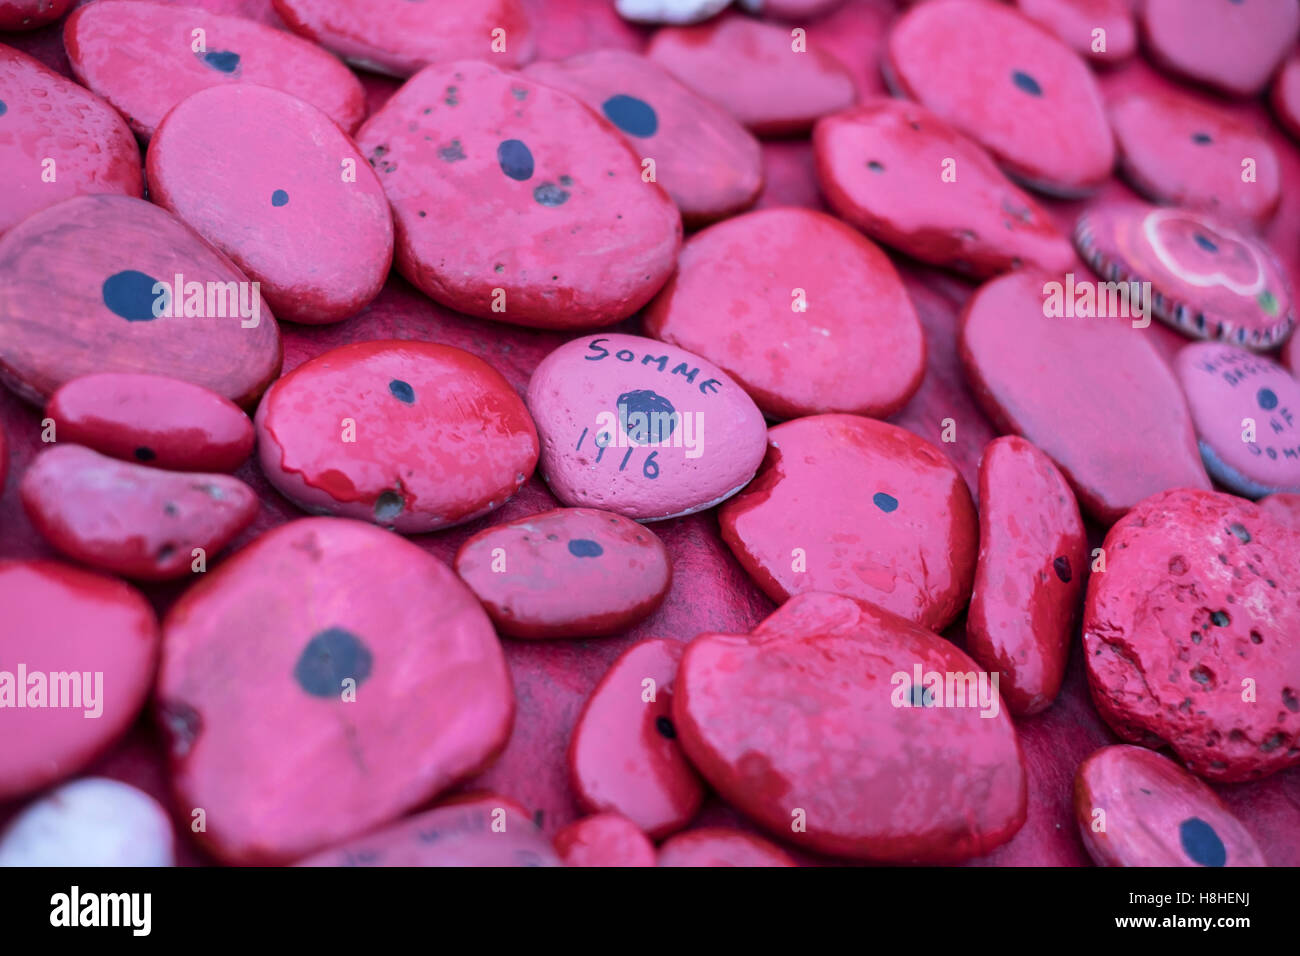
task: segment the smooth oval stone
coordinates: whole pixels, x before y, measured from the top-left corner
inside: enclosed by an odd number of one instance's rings
[[[747,128],[759,135],[779,136],[807,131],[818,118],[852,106],[857,96],[852,76],[838,60],[815,44],[797,53],[789,28],[763,23],[735,14],[727,14],[706,24],[688,27],[668,27],[655,32],[646,54],[697,93],[716,102]]]
[[[1014,0],[1020,12],[1055,35],[1079,55],[1099,66],[1112,66],[1129,59],[1137,52],[1138,40],[1135,17],[1129,0]],[[1103,30],[1099,37],[1095,30]]]
[[[1174,373],[1142,329],[1130,327],[1142,319],[1048,317],[1049,284],[1062,278],[1045,273],[1018,272],[986,282],[970,299],[963,317],[959,346],[963,368],[975,398],[999,432],[1023,436],[1053,459],[1073,487],[1085,512],[1104,524],[1111,524],[1141,500],[1171,487],[1210,488],[1210,484],[1199,457],[1191,416]]]
[[[676,273],[643,314],[647,334],[708,358],[736,379],[766,415],[781,419],[826,412],[845,412],[885,417],[902,408],[918,389],[924,376],[926,345],[919,320],[892,262],[879,247],[833,217],[810,210],[783,207],[744,214],[699,233],[684,244]]]
[[[161,373],[205,387],[241,405],[250,406],[281,370],[281,341],[274,317],[237,267],[172,215],[150,203],[132,198],[102,195],[73,198],[34,215],[0,238],[0,380],[28,401],[42,404],[66,382],[94,372]],[[185,299],[171,291],[181,275]]]
[[[1278,72],[1271,91],[1271,102],[1275,116],[1279,124],[1296,140],[1300,140],[1300,52],[1290,56]]]
[[[706,509],[738,492],[753,476],[763,458],[765,429],[760,410],[732,378],[708,361],[682,349],[640,336],[613,334],[578,338],[554,350],[538,365],[529,382],[527,400],[541,439],[541,468],[552,493],[567,506],[604,508],[641,521],[663,520]]]
[[[743,493],[724,505],[718,515],[722,537],[747,572],[777,604],[805,591],[835,592],[861,598],[932,630],[942,630],[962,611],[969,598],[976,566],[977,518],[967,485],[948,459],[932,444],[901,428],[857,415],[820,415],[791,421],[770,429],[768,456],[758,477]]]
[[[979,549],[974,586],[966,623],[966,652],[990,672],[1000,673],[999,692],[1013,715],[1029,715],[1043,711],[1054,702],[1063,680],[1088,568],[1087,538],[1074,493],[1050,459],[1026,440],[1007,435],[987,445],[979,471]]]
[[[1129,203],[1116,203],[1091,207],[1078,220],[1073,238],[1081,256],[1104,279],[1121,282],[1151,282],[1152,314],[1187,336],[1229,342],[1257,350],[1268,350],[1283,342],[1295,325],[1294,300],[1283,269],[1268,247],[1204,213],[1187,210]]]
[[[812,593],[795,596],[748,635],[702,634],[688,644],[678,672],[673,711],[683,750],[718,794],[774,834],[814,851],[850,858],[902,862],[954,862],[979,856],[1009,840],[1024,823],[1027,805],[1026,773],[1015,729],[987,675],[982,675],[985,699],[974,701],[977,665],[950,642],[869,603],[838,595]],[[921,674],[970,676],[961,697],[912,685]]]
[[[714,16],[730,4],[732,0],[615,0],[614,6],[618,13],[626,19],[635,22],[657,24],[690,24],[699,22]]]
[[[616,813],[604,813],[582,818],[557,831],[553,842],[557,853],[567,866],[590,867],[650,867],[656,865],[656,848],[634,823]]]
[[[233,472],[251,455],[255,432],[249,418],[236,404],[206,388],[166,376],[129,373],[100,373],[72,379],[57,390],[46,405],[45,415],[55,422],[55,437],[60,441],[86,446],[106,456],[172,470]]]
[[[1212,789],[1164,756],[1142,747],[1115,744],[1096,751],[1079,766],[1074,781],[1074,809],[1083,845],[1098,866],[1126,867],[1267,866],[1265,859],[1252,836]]]
[[[606,50],[580,55],[564,61],[534,63],[525,71],[528,76],[573,95],[612,123],[639,157],[655,159],[656,179],[677,205],[687,226],[700,226],[736,213],[752,205],[763,186],[763,165],[759,142],[722,108],[687,88],[652,60],[629,52]]]
[[[668,591],[673,574],[665,545],[652,531],[621,515],[593,509],[556,509],[489,528],[466,540],[455,557],[455,570],[481,601],[501,634],[530,639],[598,637],[623,632],[654,612]]]
[[[1279,493],[1266,496],[1257,502],[1258,506],[1280,522],[1300,533],[1300,494]]]
[[[173,828],[165,809],[152,797],[130,785],[111,779],[90,777],[68,783],[24,808],[0,836],[0,867],[166,867],[175,866]]]
[[[0,704],[3,708],[5,751],[0,763],[0,801],[37,791],[74,773],[108,750],[135,720],[148,696],[158,651],[158,625],[151,607],[137,590],[118,580],[57,562],[0,560],[0,607],[5,608],[0,630]]]
[[[1300,763],[1300,555],[1294,531],[1249,501],[1218,492],[1178,489],[1149,497],[1112,528],[1104,541],[1107,571],[1090,577],[1082,635],[1092,697],[1100,714],[1122,739],[1150,746],[1170,746],[1192,772],[1212,780],[1227,782],[1258,778]]]
[[[676,641],[653,638],[634,645],[614,662],[591,693],[574,727],[568,753],[570,777],[578,804],[592,813],[611,812],[623,815],[655,840],[687,827],[698,811],[705,794],[698,776],[683,754],[672,717],[674,682],[684,646]]]
[[[916,103],[876,97],[860,107],[819,120],[813,135],[818,182],[834,212],[873,238],[921,260],[981,277],[1026,265],[1064,272],[1074,261],[1073,248],[1034,199],[1007,180],[983,148]],[[955,162],[956,181],[946,182],[940,178],[946,162]]]
[[[395,534],[355,521],[312,517],[290,522],[264,534],[185,592],[164,621],[164,645],[157,690],[161,722],[168,736],[178,808],[205,807],[208,829],[198,839],[225,863],[285,863],[390,821],[488,765],[507,741],[513,720],[514,694],[499,642],[478,602],[447,566]]]
[[[92,4],[76,10],[64,23],[64,38],[71,67],[78,80],[115,107],[142,138],[149,139],[167,112],[186,97],[211,86],[245,82],[278,89],[312,103],[346,131],[353,131],[364,116],[364,92],[358,79],[337,59],[306,40],[246,18],[134,0],[116,0],[110,8]],[[193,29],[204,29],[203,52],[194,51]]]
[[[72,5],[75,0],[0,0],[0,30],[11,31],[32,30],[52,22],[63,16]]]
[[[0,179],[6,186],[0,197],[0,235],[34,213],[71,197],[94,193],[111,193],[139,197],[143,194],[143,178],[138,145],[122,117],[96,96],[16,50],[0,44]],[[0,22],[3,18],[4,2],[0,0]]]
[[[279,319],[312,324],[332,323],[356,314],[378,294],[390,270],[394,243],[391,213],[379,179],[352,142],[326,115],[309,104],[277,90],[248,84],[207,88],[180,102],[159,126],[149,146],[147,165],[150,199],[173,212],[261,284],[261,291]],[[212,162],[214,154],[226,157],[219,165]]]
[[[976,0],[938,0],[917,5],[897,20],[890,33],[882,67],[891,88],[915,100],[988,149],[1007,172],[1032,188],[1062,196],[1085,196],[1107,180],[1115,159],[1114,143],[1096,81],[1085,63],[1066,45],[1014,10]]]
[[[469,521],[503,505],[530,477],[538,461],[538,434],[519,396],[492,366],[464,350],[427,342],[390,340],[355,343],[324,352],[278,380],[266,393],[255,415],[259,461],[271,484],[302,509],[368,520],[404,533],[421,533]]]
[[[562,329],[590,328],[623,319],[644,305],[670,275],[680,243],[681,217],[663,188],[641,180],[640,159],[607,123],[570,95],[480,62],[462,61],[430,66],[408,82],[358,131],[357,142],[376,170],[391,203],[397,229],[396,265],[399,271],[434,300],[464,313],[520,325]]]
[[[770,842],[747,832],[719,827],[707,827],[675,835],[659,848],[657,867],[792,867],[797,865],[786,852]]]

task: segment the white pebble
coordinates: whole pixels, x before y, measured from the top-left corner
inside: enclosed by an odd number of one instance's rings
[[[166,811],[151,797],[132,786],[107,778],[85,778],[69,783],[26,807],[0,837],[0,867],[89,867],[110,866],[133,867],[165,867],[174,865],[174,846],[172,826]]]
[[[616,0],[616,11],[627,20],[645,23],[689,24],[700,22],[714,16],[728,6],[732,0]]]

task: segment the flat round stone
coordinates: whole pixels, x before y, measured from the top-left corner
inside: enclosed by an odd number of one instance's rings
[[[672,272],[680,243],[681,217],[662,187],[642,180],[640,159],[612,127],[574,97],[529,79],[476,61],[431,65],[407,83],[359,131],[356,141],[377,172],[393,208],[397,231],[396,268],[432,299],[464,313],[520,325],[562,329],[590,328],[624,319],[645,304]]]
[[[719,827],[707,827],[676,835],[664,843],[659,849],[657,865],[661,867],[792,867],[797,865],[786,852],[767,840],[743,831]]]
[[[240,16],[222,16],[204,11],[200,16],[190,8],[133,0],[117,0],[109,9],[93,4],[77,9],[64,23],[64,38],[71,67],[78,80],[117,109],[140,137],[148,140],[169,109],[197,91],[213,86],[247,82],[278,89],[303,99],[323,111],[347,133],[355,129],[364,115],[364,92],[358,79],[337,59],[306,40]],[[192,33],[200,27],[204,32],[200,39]],[[194,49],[201,38],[202,50]]]
[[[1138,40],[1135,18],[1130,0],[1014,0],[1020,12],[1055,35],[1076,53],[1100,66],[1112,66],[1129,59],[1137,52]]]
[[[0,197],[0,235],[37,211],[74,196],[95,193],[111,193],[139,197],[143,194],[143,178],[138,145],[122,117],[102,100],[19,51],[0,45],[0,179],[6,186]],[[3,19],[4,0],[0,0],[0,23]]]
[[[848,415],[822,415],[794,420],[770,429],[768,456],[756,480],[741,494],[723,506],[718,515],[722,537],[750,575],[777,604],[805,591],[835,592],[867,600],[935,632],[946,628],[968,603],[975,571],[978,533],[976,513],[966,483],[942,451],[902,428],[871,419]]]
[[[1030,187],[1064,197],[1089,194],[1109,177],[1116,152],[1096,81],[1085,63],[1065,44],[1013,9],[976,0],[938,0],[916,5],[897,20],[888,37],[887,53],[882,68],[892,89],[919,102],[988,149],[1007,172]]]
[[[708,358],[736,379],[766,415],[780,419],[827,412],[845,412],[884,418],[903,407],[920,386],[925,370],[925,342],[920,323],[895,268],[880,247],[829,215],[805,209],[779,207],[741,215],[697,234],[683,246],[677,272],[643,314],[647,334]]]
[[[291,521],[264,534],[186,591],[165,619],[163,652],[157,690],[161,722],[167,734],[178,808],[204,807],[208,830],[198,838],[226,863],[284,863],[391,821],[489,764],[508,740],[515,697],[499,642],[482,607],[447,566],[398,535],[359,522],[330,518]]]
[[[325,114],[302,100],[270,88],[239,84],[205,89],[180,102],[160,124],[149,146],[147,165],[150,199],[177,215],[261,285],[261,292],[279,319],[311,324],[332,323],[356,314],[378,294],[390,271],[394,242],[389,204],[377,177],[352,142]]]
[[[42,404],[63,384],[81,376],[98,372],[157,373],[200,385],[244,406],[251,406],[281,369],[281,337],[271,312],[237,267],[169,213],[148,202],[126,197],[101,195],[74,198],[35,214],[0,238],[0,380],[28,401]]]
[[[0,705],[4,706],[5,754],[0,763],[0,801],[37,791],[74,773],[108,750],[135,720],[148,697],[158,652],[158,625],[152,609],[140,592],[118,580],[57,562],[0,560],[0,605],[5,611],[0,628]]]
[[[0,0],[0,30],[11,31],[32,30],[52,22],[63,16],[72,5],[75,0]]]
[[[654,159],[656,181],[669,193],[688,226],[699,226],[729,216],[752,205],[763,186],[763,165],[759,142],[721,107],[690,90],[655,62],[628,51],[603,50],[577,56],[564,61],[534,63],[525,71],[528,76],[573,95],[613,124],[639,157]]]
[[[690,24],[699,22],[714,16],[730,4],[732,0],[615,0],[614,6],[618,13],[626,19],[634,22],[654,24]]]
[[[590,867],[650,867],[656,865],[656,848],[634,823],[616,813],[604,813],[582,818],[561,829],[556,835],[553,842],[557,853],[567,866]]]
[[[1063,679],[1081,601],[1089,557],[1086,534],[1073,491],[1050,459],[1026,440],[1007,435],[990,443],[984,451],[979,474],[979,550],[974,587],[966,622],[966,652],[987,670],[1000,675],[999,692],[1013,715],[1029,715],[1043,711],[1055,700]]]
[[[172,823],[163,807],[156,800],[134,787],[112,779],[89,777],[70,782],[24,808],[0,836],[0,867],[166,867],[175,866]]]
[[[1035,200],[1008,180],[981,146],[916,103],[877,97],[856,108],[819,120],[813,135],[818,181],[834,213],[877,240],[923,261],[982,277],[1027,265],[1062,272],[1074,264],[1074,249]],[[952,170],[954,179],[943,178],[945,167]]]
[[[897,862],[950,863],[979,856],[1010,839],[1024,823],[1027,805],[1026,774],[1014,726],[986,675],[955,645],[870,603],[816,592],[794,597],[748,635],[702,634],[688,644],[678,672],[673,711],[683,749],[719,795],[774,834],[814,851],[850,858]],[[954,673],[971,680],[956,686]]]
[[[753,477],[764,455],[765,428],[761,412],[738,384],[716,365],[683,349],[639,336],[612,334],[577,338],[554,350],[538,365],[529,383],[527,400],[541,439],[541,468],[553,494],[566,505],[607,509],[643,522],[661,520],[710,508],[740,490]]]
[[[1102,523],[1111,524],[1141,500],[1171,487],[1210,488],[1198,451],[1191,416],[1175,375],[1141,327],[1142,318],[1061,316],[1053,298],[1075,302],[1060,287],[1060,276],[1022,271],[995,279],[980,287],[966,306],[959,340],[962,365],[973,394],[998,431],[1023,436],[1049,456],[1073,486],[1083,510]]]
[[[1300,556],[1294,531],[1254,504],[1232,495],[1178,488],[1146,499],[1111,529],[1104,542],[1107,571],[1090,576],[1082,637],[1092,698],[1100,714],[1122,739],[1152,747],[1169,746],[1194,774],[1221,782],[1255,779],[1300,763]]]
[[[1279,124],[1295,139],[1300,140],[1300,52],[1289,57],[1278,72],[1271,91],[1271,102],[1275,116]]]

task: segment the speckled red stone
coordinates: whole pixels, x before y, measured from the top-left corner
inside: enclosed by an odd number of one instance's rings
[[[0,0],[0,30],[32,30],[52,22],[63,16],[73,4],[75,0]]]
[[[1271,91],[1271,101],[1274,113],[1280,125],[1296,140],[1300,140],[1300,52],[1290,56],[1278,72]]]
[[[1016,5],[1022,13],[1054,34],[1082,57],[1099,66],[1112,66],[1129,59],[1138,51],[1138,35],[1131,0],[1015,0]],[[1100,35],[1096,34],[1097,29],[1104,32]]]
[[[604,813],[582,818],[561,829],[554,837],[554,848],[566,865],[582,867],[647,867],[656,865],[656,848],[636,825],[626,818],[614,813]]]
[[[661,867],[789,867],[797,865],[787,853],[768,841],[744,831],[711,826],[679,834],[666,841],[659,849],[657,865]]]

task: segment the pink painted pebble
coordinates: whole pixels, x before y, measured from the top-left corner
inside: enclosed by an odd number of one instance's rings
[[[710,827],[679,834],[668,840],[660,847],[657,865],[661,867],[792,867],[797,865],[787,853],[771,842],[747,832],[719,827]]]
[[[553,839],[556,851],[567,866],[590,867],[650,867],[656,865],[656,848],[634,823],[616,813],[604,813],[582,818],[561,829]]]
[[[1112,66],[1128,60],[1137,52],[1138,36],[1131,0],[1015,0],[1016,5],[1022,13],[1054,34],[1076,53],[1098,66]]]
[[[1271,98],[1274,113],[1280,125],[1296,140],[1300,140],[1300,52],[1291,55],[1279,71],[1272,87]]]
[[[32,30],[52,22],[63,16],[73,4],[74,0],[0,0],[0,30],[9,31]]]
[[[164,808],[152,797],[130,785],[112,779],[89,777],[66,784],[24,808],[0,836],[0,867],[169,867],[175,865],[173,826]]]

